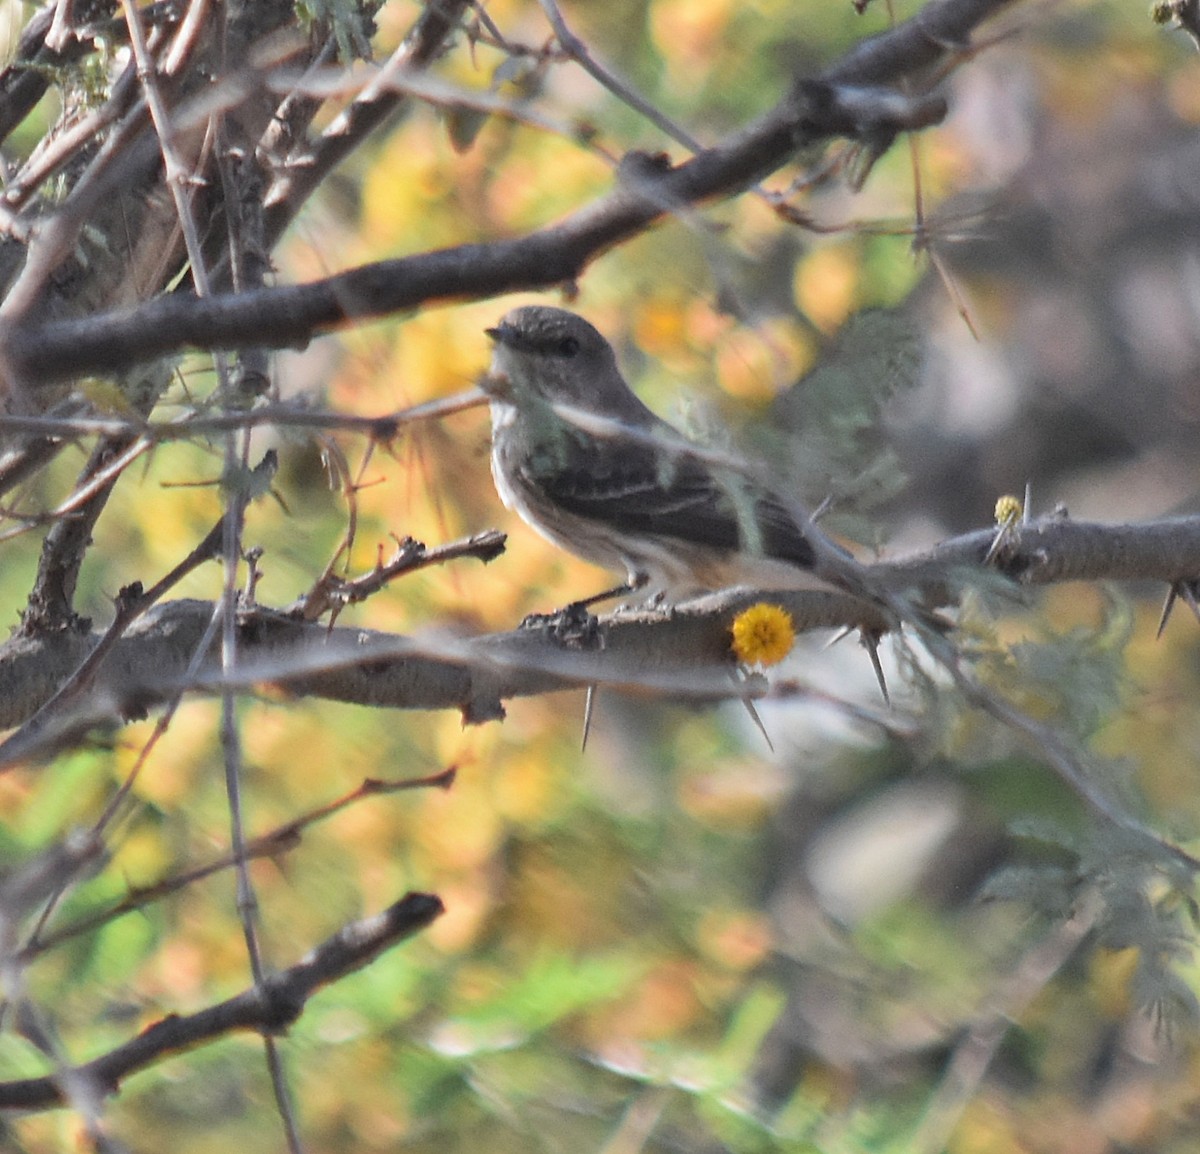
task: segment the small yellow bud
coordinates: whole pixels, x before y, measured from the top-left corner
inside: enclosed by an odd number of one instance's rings
[[[744,664],[774,665],[783,660],[791,650],[795,640],[795,629],[790,615],[780,606],[759,601],[742,612],[735,619],[732,626],[732,649],[738,660]]]
[[[1023,514],[1023,506],[1021,500],[1010,494],[1001,497],[996,501],[994,515],[997,525],[1004,527],[1011,527],[1018,523]]]

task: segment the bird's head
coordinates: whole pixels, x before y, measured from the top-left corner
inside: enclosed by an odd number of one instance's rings
[[[631,396],[620,374],[612,347],[600,332],[582,317],[563,309],[537,305],[520,307],[507,313],[495,327],[485,330],[495,344],[491,367],[481,386],[493,396],[520,405],[523,398],[563,403],[610,415],[619,415],[625,396]]]

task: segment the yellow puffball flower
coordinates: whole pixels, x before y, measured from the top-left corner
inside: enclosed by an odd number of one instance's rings
[[[795,631],[791,616],[780,606],[760,601],[738,614],[732,625],[732,649],[738,660],[745,664],[774,665],[783,660],[791,650],[795,640]]]
[[[1013,497],[1013,493],[1006,493],[996,503],[996,509],[995,516],[997,525],[1015,525],[1021,518],[1021,513],[1025,511],[1021,504],[1021,498]]]
[[[1007,527],[1015,525],[1021,518],[1023,514],[1023,506],[1021,500],[1010,494],[1002,496],[997,500],[994,511],[994,517],[998,526]]]
[[[1011,495],[1004,495],[997,500],[994,511],[996,528],[992,542],[983,560],[984,565],[991,565],[998,557],[1015,549],[1019,535],[1019,528],[1024,512],[1024,506],[1020,499]]]

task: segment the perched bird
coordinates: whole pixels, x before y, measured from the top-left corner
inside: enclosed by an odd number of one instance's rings
[[[814,549],[812,524],[801,527],[791,505],[746,471],[691,443],[640,401],[623,378],[612,347],[599,331],[577,314],[553,307],[527,306],[514,309],[486,334],[496,343],[489,373],[480,384],[491,398],[493,478],[502,501],[552,543],[594,564],[625,574],[628,589],[674,601],[699,593],[738,585],[777,590],[833,587],[817,575],[821,558],[842,551],[828,542]]]

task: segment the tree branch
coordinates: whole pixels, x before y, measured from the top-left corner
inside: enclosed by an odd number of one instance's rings
[[[407,37],[381,70],[379,77],[342,111],[311,146],[300,151],[306,155],[290,155],[286,168],[272,185],[267,201],[264,224],[267,247],[272,249],[312,193],[328,175],[408,98],[403,91],[387,86],[388,76],[396,72],[411,72],[424,69],[438,57],[461,20],[468,0],[436,0],[427,4]]]
[[[788,162],[800,149],[837,134],[879,143],[900,131],[929,126],[945,115],[944,101],[926,96],[909,97],[888,86],[902,76],[913,76],[967,43],[973,27],[1014,0],[933,0],[915,18],[864,43],[815,80],[799,81],[780,103],[751,126],[674,168],[663,160],[630,153],[620,171],[616,191],[558,223],[514,240],[468,245],[368,265],[301,286],[283,286],[201,300],[182,295],[160,298],[131,310],[40,326],[13,323],[1,334],[8,374],[25,386],[69,378],[82,372],[112,372],[182,348],[229,349],[250,346],[289,347],[345,324],[454,300],[481,299],[516,290],[550,287],[574,281],[594,258],[679,208],[737,193]]]
[[[302,621],[260,608],[239,616],[241,661],[235,675],[239,687],[275,682],[296,693],[376,707],[460,710],[468,723],[500,718],[505,700],[591,684],[611,685],[702,700],[731,699],[762,688],[733,683],[728,629],[738,612],[763,597],[788,609],[798,630],[845,627],[885,628],[887,624],[869,605],[847,594],[807,591],[782,594],[733,589],[688,603],[666,614],[653,611],[618,613],[602,619],[603,639],[563,641],[536,627],[468,638],[443,633],[413,637]],[[862,566],[868,584],[909,595],[925,606],[950,605],[974,576],[1006,574],[1025,586],[1076,580],[1150,580],[1173,584],[1200,574],[1200,517],[1183,517],[1135,525],[1108,525],[1052,519],[1021,526],[988,569],[982,567],[996,530],[976,531],[905,558]],[[214,691],[225,685],[215,654],[190,678],[186,672],[213,614],[209,602],[182,600],[161,604],[129,629],[96,675],[95,691],[75,714],[41,730],[38,743],[135,716],[184,689]],[[20,725],[86,657],[101,637],[68,632],[12,639],[0,648],[0,726]],[[33,755],[38,749],[14,746],[12,738],[0,748],[0,765]]]
[[[84,1065],[54,1075],[0,1083],[0,1109],[44,1109],[65,1104],[64,1082],[87,1084],[98,1097],[116,1092],[125,1077],[182,1051],[216,1040],[235,1031],[248,1030],[270,1035],[285,1031],[301,1014],[308,999],[320,989],[364,967],[392,946],[425,928],[444,911],[441,901],[432,894],[409,893],[382,913],[348,925],[311,951],[304,960],[230,999],[190,1015],[167,1015],[121,1046]]]

